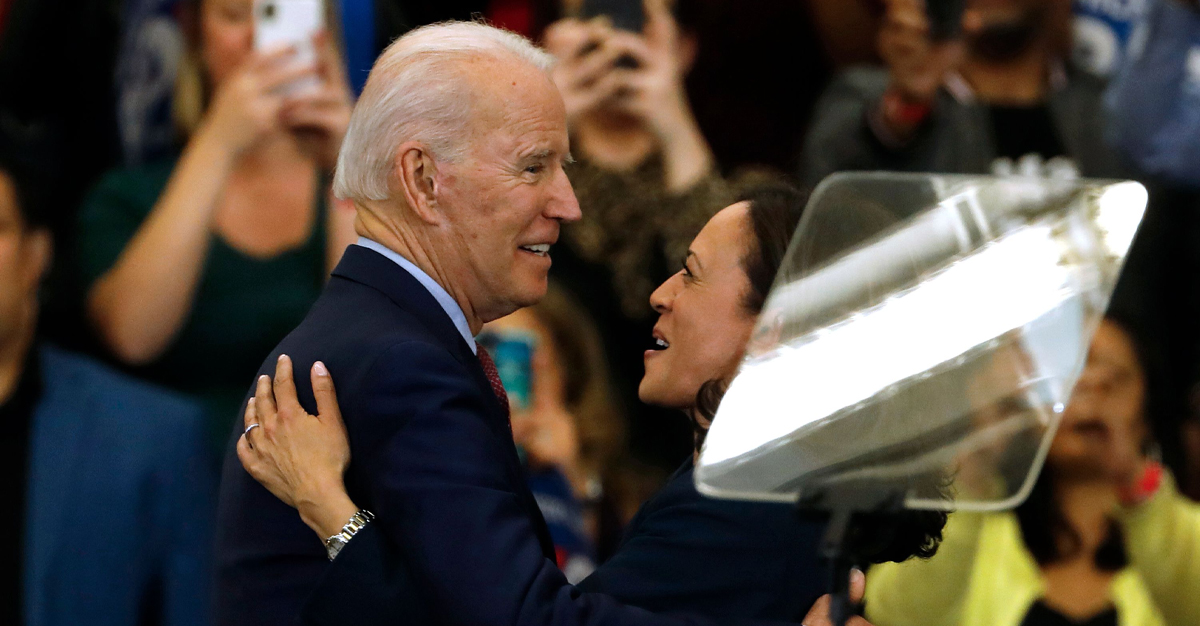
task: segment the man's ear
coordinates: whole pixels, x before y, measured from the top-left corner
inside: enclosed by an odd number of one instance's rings
[[[417,142],[404,142],[396,151],[393,166],[393,172],[398,184],[398,189],[408,205],[421,220],[430,224],[438,224],[441,219],[437,198],[439,190],[436,180],[437,170],[431,154],[425,146]]]

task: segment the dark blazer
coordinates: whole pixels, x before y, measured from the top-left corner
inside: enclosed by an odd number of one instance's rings
[[[489,626],[525,624],[675,624],[695,621],[661,618],[596,594],[585,594],[568,584],[556,566],[549,532],[524,481],[506,416],[471,349],[429,292],[403,269],[374,251],[351,245],[309,315],[264,362],[261,372],[272,373],[278,353],[292,355],[302,404],[312,413],[316,407],[306,373],[317,358],[325,362],[336,382],[353,456],[345,480],[351,498],[380,517],[372,525],[381,535],[387,561],[405,564],[396,584],[404,609],[390,614],[361,614],[348,597],[337,611],[336,623],[438,623]],[[225,461],[218,514],[217,547],[217,624],[297,624],[303,604],[328,566],[321,543],[292,510],[254,481],[241,467],[233,445],[241,429],[236,429]]]
[[[576,586],[579,590],[603,593],[623,603],[658,612],[688,611],[727,623],[748,618],[799,622],[827,587],[827,574],[818,561],[818,549],[824,524],[802,519],[793,507],[779,504],[718,500],[700,496],[693,484],[693,466],[689,459],[657,494],[643,505],[631,523],[622,544],[612,558]],[[346,546],[310,601],[305,614],[306,623],[328,625],[343,623],[346,599],[367,614],[400,615],[404,609],[395,596],[395,585],[381,555],[386,552],[378,532],[369,525]]]
[[[802,519],[794,507],[786,504],[720,500],[704,497],[694,489],[693,466],[690,458],[657,494],[640,508],[615,554],[578,585],[578,589],[605,593],[624,603],[655,611],[693,611],[718,620],[751,618],[800,621],[820,595],[826,592],[828,577],[817,557],[824,524]]]
[[[166,626],[207,626],[210,622],[210,561],[213,495],[216,481],[207,447],[202,410],[178,396],[120,374],[87,358],[44,346],[38,352],[43,394],[33,411],[25,519],[23,604],[26,626],[127,625],[148,621]]]

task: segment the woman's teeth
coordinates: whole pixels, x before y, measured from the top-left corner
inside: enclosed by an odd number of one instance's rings
[[[524,250],[531,252],[540,256],[545,256],[548,252],[550,248],[550,244],[536,244],[538,245],[523,246],[519,246]]]
[[[670,344],[664,340],[656,337],[655,344],[656,348],[660,350],[664,350],[670,347]]]

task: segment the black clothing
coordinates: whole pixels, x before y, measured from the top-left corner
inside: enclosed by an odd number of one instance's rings
[[[1060,613],[1040,600],[1032,605],[1021,626],[1118,626],[1118,616],[1115,608],[1111,608],[1083,621],[1076,621]]]
[[[1064,148],[1059,138],[1049,107],[1045,105],[1027,106],[1001,106],[995,105],[989,107],[996,147],[996,156],[1009,158],[1015,161],[1028,154],[1036,154],[1047,160],[1064,154]]]
[[[25,546],[23,539],[29,463],[30,438],[33,413],[42,394],[42,384],[36,349],[30,349],[19,381],[11,397],[0,406],[0,474],[10,486],[10,499],[9,514],[2,516],[0,523],[0,536],[7,538],[10,546],[4,557],[7,564],[3,569],[0,596],[0,624],[22,624],[24,551],[11,546]]]

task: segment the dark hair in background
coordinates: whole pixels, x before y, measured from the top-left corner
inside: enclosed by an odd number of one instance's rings
[[[748,313],[755,315],[760,313],[798,225],[808,196],[788,184],[774,183],[751,188],[740,196],[738,202],[748,202],[751,239],[741,262],[750,286],[743,297],[743,305]],[[928,558],[934,555],[941,540],[948,514],[940,511],[901,510],[861,515],[848,540],[855,554],[867,563],[898,562],[914,557]],[[697,395],[695,412],[707,423],[712,421],[729,381],[715,380],[703,384]],[[696,437],[697,447],[703,442],[703,431]],[[939,482],[940,476],[931,479]]]
[[[1045,464],[1029,497],[1016,510],[1023,538],[1031,554],[1040,565],[1048,565],[1075,557],[1082,549],[1081,537],[1067,519],[1055,496],[1056,470],[1051,464]],[[1124,568],[1128,563],[1123,532],[1115,520],[1110,520],[1106,538],[1098,548],[1095,557],[1095,564],[1101,571],[1117,571]],[[1151,382],[1154,378],[1148,368],[1151,362],[1144,343],[1139,340],[1132,326],[1120,312],[1109,310],[1105,319],[1119,328],[1131,342],[1145,384],[1143,418],[1150,422],[1147,414]]]

